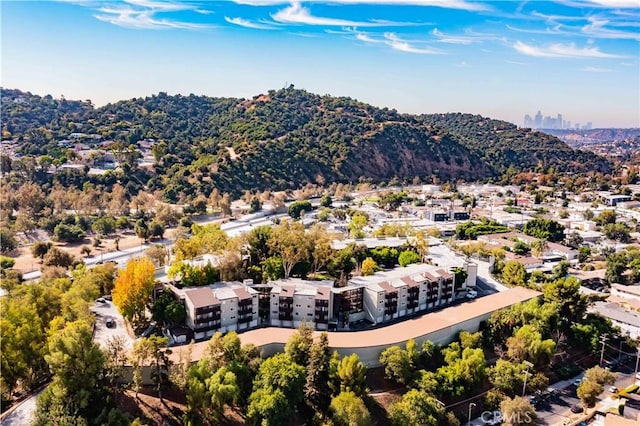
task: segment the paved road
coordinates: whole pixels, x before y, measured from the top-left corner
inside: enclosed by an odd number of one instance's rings
[[[25,426],[31,424],[33,414],[36,408],[36,400],[42,391],[42,390],[26,399],[13,409],[0,423],[3,426]]]

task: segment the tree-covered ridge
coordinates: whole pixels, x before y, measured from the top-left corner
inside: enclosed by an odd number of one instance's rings
[[[596,170],[604,172],[610,171],[612,165],[603,158],[591,153],[572,149],[558,138],[539,131],[528,129],[520,129],[514,124],[477,115],[457,113],[424,115],[419,118],[430,125],[443,128],[457,137],[461,144],[479,155],[483,160],[491,165],[500,174],[505,173],[509,167],[518,170],[530,170],[535,169],[546,170],[550,168],[561,171],[584,172],[590,170]]]
[[[348,98],[317,95],[290,87],[246,99],[220,98],[160,94],[144,98],[136,98],[96,108],[88,102],[58,100],[2,89],[3,105],[2,113],[3,139],[18,140],[21,154],[58,158],[69,154],[56,143],[72,134],[97,135],[100,142],[124,152],[143,139],[153,139],[156,162],[153,175],[136,176],[135,170],[127,170],[127,175],[138,177],[135,185],[145,184],[149,190],[163,190],[166,200],[177,201],[180,194],[192,197],[201,194],[207,197],[214,188],[237,195],[246,190],[273,190],[294,189],[309,183],[414,181],[461,179],[474,180],[496,177],[506,172],[508,166],[517,171],[541,167],[572,171],[587,163],[605,170],[609,167],[604,159],[572,150],[559,140],[541,133],[518,129],[512,124],[471,115],[455,114],[416,116],[376,107]]]

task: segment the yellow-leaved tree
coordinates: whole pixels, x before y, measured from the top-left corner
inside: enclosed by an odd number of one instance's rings
[[[141,323],[144,318],[145,306],[154,289],[154,265],[150,259],[145,257],[129,261],[125,269],[119,271],[112,294],[114,303],[118,308],[123,317],[129,321],[135,326]]]

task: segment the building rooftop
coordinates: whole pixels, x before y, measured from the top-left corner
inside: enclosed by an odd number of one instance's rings
[[[184,292],[185,297],[189,299],[191,303],[195,308],[199,308],[209,306],[220,304],[219,300],[216,296],[211,288],[207,287],[202,288],[190,289]]]
[[[328,332],[329,345],[331,349],[344,349],[374,347],[380,347],[399,344],[404,344],[407,340],[450,328],[470,320],[490,314],[495,311],[506,308],[516,303],[525,302],[542,294],[540,292],[520,287],[515,287],[502,292],[490,295],[461,304],[383,327],[370,330],[350,332]],[[266,327],[247,331],[239,334],[242,344],[253,344],[260,347],[276,344],[284,345],[297,330],[289,328]],[[205,341],[193,344],[192,360],[197,361],[202,357],[209,342]],[[174,350],[172,356],[177,359],[179,350]],[[315,331],[316,337],[320,333]]]
[[[626,293],[638,296],[640,296],[640,285],[633,285],[627,286],[615,283],[610,286],[620,292]]]

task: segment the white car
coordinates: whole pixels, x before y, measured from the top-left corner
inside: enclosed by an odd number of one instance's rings
[[[618,388],[616,386],[612,386],[609,388],[609,392],[613,393],[617,393],[618,392]]]
[[[469,289],[467,292],[466,297],[471,299],[475,299],[476,298],[478,294],[477,291]]]
[[[636,374],[636,379],[640,380],[640,372],[639,372],[637,373]]]

